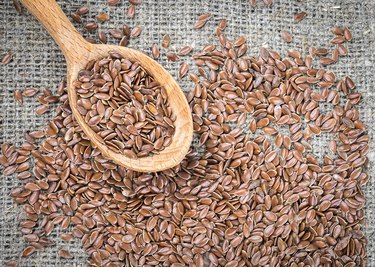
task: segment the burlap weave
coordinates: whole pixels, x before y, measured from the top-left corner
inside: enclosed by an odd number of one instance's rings
[[[375,117],[375,80],[374,73],[375,51],[375,0],[300,0],[276,0],[271,9],[259,2],[256,8],[251,7],[248,1],[208,0],[199,1],[189,0],[144,0],[141,6],[137,8],[135,20],[131,20],[126,17],[127,1],[123,0],[120,6],[108,7],[105,0],[59,0],[64,12],[69,13],[85,3],[90,9],[90,13],[84,16],[83,21],[93,21],[99,12],[109,13],[111,17],[110,21],[98,26],[105,30],[119,28],[126,22],[130,27],[139,24],[144,28],[140,38],[131,41],[131,47],[148,51],[153,43],[160,44],[163,33],[169,33],[172,38],[170,50],[176,51],[184,45],[190,45],[196,49],[200,49],[204,45],[215,40],[213,33],[214,26],[220,18],[227,18],[229,25],[225,33],[231,39],[243,34],[249,39],[250,53],[255,54],[258,46],[265,46],[281,52],[285,55],[286,49],[295,48],[305,53],[310,45],[331,47],[328,42],[333,36],[329,30],[334,25],[347,26],[353,31],[354,40],[348,44],[349,56],[341,59],[340,63],[328,68],[335,71],[339,78],[348,75],[352,77],[363,96],[360,115],[369,128],[369,132],[373,137]],[[57,46],[38,22],[27,13],[20,15],[16,12],[10,0],[0,0],[0,55],[9,50],[15,53],[13,62],[5,66],[0,65],[0,143],[7,142],[18,144],[22,142],[25,131],[42,129],[47,121],[53,116],[53,111],[40,117],[35,116],[34,110],[37,105],[36,98],[25,98],[23,106],[14,101],[13,90],[33,86],[40,88],[49,87],[55,92],[58,83],[66,74],[64,59]],[[13,177],[0,176],[0,266],[10,259],[19,260],[21,266],[81,266],[85,261],[85,254],[78,241],[64,242],[55,237],[56,245],[25,259],[21,259],[19,255],[25,245],[18,228],[19,218],[23,216],[21,208],[13,202],[9,194],[12,188],[20,183]],[[367,198],[365,233],[369,241],[367,249],[368,259],[368,266],[375,266],[375,182],[371,179],[365,190]],[[204,28],[198,31],[192,27],[198,15],[204,12],[210,12],[213,16]],[[327,146],[327,139],[323,135],[314,138],[314,153],[323,154]],[[159,62],[177,78],[178,69],[181,61],[175,63],[167,62],[164,52]],[[70,250],[74,256],[74,260],[60,260],[57,255],[58,249],[63,247]],[[280,39],[280,30],[290,31],[294,36],[294,42],[288,45]],[[308,15],[300,24],[293,23],[293,15],[299,11],[305,11]],[[369,173],[373,178],[375,170],[373,164],[375,157],[375,150],[369,153],[371,163]],[[180,84],[185,91],[189,91],[192,87],[190,82],[184,81]],[[85,31],[81,25],[76,25],[84,36],[94,36]],[[185,56],[182,60],[192,63],[191,58]],[[52,235],[58,235],[57,229]]]

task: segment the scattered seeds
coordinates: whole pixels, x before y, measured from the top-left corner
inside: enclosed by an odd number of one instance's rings
[[[273,4],[273,0],[263,0],[263,3],[267,6],[271,6]]]
[[[23,251],[21,255],[23,257],[27,257],[33,254],[36,250],[34,246],[29,246],[27,247],[23,250]]]
[[[97,25],[95,22],[89,22],[85,24],[84,27],[86,30],[91,31],[96,30],[98,26]]]
[[[49,107],[47,107],[49,106],[44,104],[39,106],[35,109],[35,113],[38,115],[41,115],[46,113],[47,112]]]
[[[120,30],[113,29],[109,31],[110,35],[116,39],[120,40],[122,39],[124,35],[122,31]]]
[[[42,130],[26,132],[24,143],[18,147],[5,143],[1,145],[0,161],[4,175],[15,175],[22,184],[9,193],[16,203],[22,204],[27,219],[20,222],[20,229],[28,245],[20,255],[26,257],[43,248],[54,244],[50,233],[57,227],[64,231],[60,239],[69,241],[77,237],[89,254],[89,266],[194,266],[364,266],[366,261],[366,239],[362,229],[364,218],[363,210],[365,199],[362,188],[369,178],[366,172],[370,139],[358,108],[361,98],[354,82],[350,77],[341,78],[332,71],[313,67],[314,57],[325,65],[332,64],[348,51],[340,42],[332,52],[325,48],[310,48],[307,57],[296,50],[289,50],[286,57],[282,57],[278,52],[261,47],[258,55],[248,55],[245,36],[236,37],[233,42],[224,35],[225,23],[219,22],[216,32],[218,44],[209,44],[193,54],[197,70],[193,72],[186,63],[180,64],[180,77],[189,76],[195,85],[187,95],[200,152],[193,146],[182,162],[174,168],[159,173],[140,173],[128,170],[109,161],[90,143],[73,117],[64,83],[60,83],[57,97],[48,89],[40,90],[37,99],[42,105],[59,102],[55,117]],[[108,145],[132,157],[155,153],[170,143],[174,128],[174,115],[170,113],[165,90],[153,80],[137,62],[131,62],[112,52],[110,57],[91,62],[80,74],[75,84],[79,98],[79,109],[84,118]],[[323,132],[329,138],[328,145],[330,153],[321,158],[316,155],[311,140]],[[334,31],[346,42],[352,38],[342,27]],[[130,35],[130,28],[123,26],[121,42],[127,42]],[[73,258],[68,251],[61,249],[58,254],[62,258]],[[27,88],[21,94],[34,95],[39,91],[34,88]],[[169,58],[178,59],[177,53],[168,52]],[[18,262],[10,261],[5,266],[15,266]],[[140,4],[138,0],[129,0],[132,5]]]

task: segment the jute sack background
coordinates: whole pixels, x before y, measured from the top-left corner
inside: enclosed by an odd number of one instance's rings
[[[287,49],[294,48],[306,53],[309,46],[333,47],[328,42],[333,36],[329,29],[333,26],[349,26],[355,39],[347,45],[350,55],[340,59],[340,63],[326,68],[336,72],[339,77],[350,76],[357,84],[358,91],[363,94],[363,100],[360,106],[362,120],[367,124],[371,137],[374,133],[375,111],[375,82],[374,73],[375,51],[375,1],[337,0],[290,0],[276,1],[270,8],[259,2],[256,7],[251,7],[248,1],[238,1],[218,0],[214,1],[174,0],[146,0],[137,8],[135,20],[131,20],[126,17],[127,1],[123,0],[119,6],[109,8],[105,0],[60,0],[59,3],[67,15],[81,5],[87,5],[91,12],[83,18],[83,22],[95,20],[95,16],[101,12],[110,14],[110,21],[98,26],[104,30],[119,28],[125,23],[132,27],[138,24],[144,28],[140,38],[131,40],[129,46],[149,52],[153,43],[160,44],[163,34],[168,33],[173,39],[169,50],[176,51],[184,45],[191,45],[196,51],[207,43],[216,42],[213,31],[219,19],[226,18],[229,25],[225,33],[231,40],[243,34],[248,38],[250,54],[257,54],[259,46],[264,46],[286,54]],[[39,117],[35,115],[35,109],[38,104],[35,98],[26,98],[23,105],[16,103],[13,96],[14,90],[28,87],[49,88],[56,93],[57,84],[66,76],[66,68],[64,58],[56,45],[39,23],[24,9],[24,15],[19,15],[13,7],[12,1],[2,0],[0,4],[0,55],[11,49],[14,54],[13,62],[5,66],[0,65],[0,143],[7,142],[22,144],[25,131],[42,129],[53,115],[53,109],[48,113]],[[53,233],[56,245],[25,259],[18,258],[25,245],[18,226],[19,219],[23,217],[22,208],[14,203],[9,195],[11,189],[20,183],[14,176],[8,177],[0,176],[0,266],[10,259],[18,259],[21,266],[81,266],[85,261],[86,257],[79,240],[68,242],[59,241],[57,229]],[[368,239],[368,266],[375,266],[375,183],[371,178],[365,190],[367,198],[365,232]],[[193,63],[190,57],[184,57],[177,63],[167,62],[164,51],[159,62],[177,78],[179,65],[184,61]],[[327,150],[327,136],[321,135],[313,139],[314,152],[322,156]],[[192,28],[198,15],[205,12],[212,13],[212,18],[203,29],[197,31]],[[74,256],[73,260],[60,260],[57,255],[59,248],[67,248]],[[288,45],[280,39],[280,30],[290,31],[294,36],[294,41]],[[293,14],[304,10],[308,15],[303,21],[297,24],[293,23]],[[370,161],[369,175],[373,178],[375,170],[374,166],[375,150],[369,153]],[[188,92],[193,86],[188,80],[179,81],[184,91]],[[76,26],[85,37],[94,36],[83,29],[82,24]],[[115,39],[108,39],[114,44]]]

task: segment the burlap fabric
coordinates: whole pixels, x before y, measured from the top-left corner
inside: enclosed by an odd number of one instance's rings
[[[339,0],[283,0],[276,1],[270,9],[260,2],[255,8],[251,7],[248,1],[208,0],[201,1],[187,0],[144,0],[141,6],[137,8],[135,20],[131,20],[126,17],[127,1],[123,0],[120,6],[108,7],[105,0],[60,0],[60,5],[67,14],[83,4],[89,6],[91,12],[85,16],[82,21],[92,21],[99,12],[109,13],[111,17],[110,21],[99,26],[105,30],[119,28],[126,22],[130,27],[139,24],[144,28],[140,38],[131,41],[130,47],[148,51],[153,43],[160,44],[163,33],[169,33],[172,38],[170,50],[177,50],[185,45],[190,45],[196,49],[200,49],[204,45],[215,40],[213,33],[214,26],[220,18],[226,18],[229,23],[226,33],[230,39],[244,34],[249,40],[250,53],[256,54],[258,46],[265,46],[284,53],[289,48],[295,48],[305,53],[309,46],[328,46],[332,35],[329,30],[334,25],[350,27],[354,37],[353,42],[347,45],[350,52],[348,57],[340,59],[340,63],[328,68],[335,71],[340,78],[347,74],[352,77],[363,96],[361,107],[362,120],[367,124],[372,137],[375,118],[375,82],[374,73],[375,52],[374,48],[375,36],[375,1]],[[34,110],[37,105],[35,98],[25,99],[23,105],[16,104],[13,95],[14,90],[32,86],[40,88],[48,87],[55,92],[58,83],[66,74],[66,68],[63,56],[56,45],[39,23],[27,13],[20,15],[16,12],[10,0],[0,0],[0,54],[10,50],[15,53],[13,62],[5,66],[0,66],[0,143],[11,142],[18,144],[22,142],[25,131],[42,129],[47,121],[53,116],[53,111],[40,117],[35,116]],[[9,195],[11,189],[19,183],[14,177],[6,177],[0,176],[0,266],[10,259],[18,259],[21,266],[78,266],[85,262],[85,254],[80,245],[80,241],[62,242],[55,237],[56,245],[26,259],[20,259],[20,254],[25,244],[18,228],[18,220],[23,216],[21,208],[14,203]],[[367,200],[365,232],[369,241],[368,248],[368,266],[375,266],[375,183],[371,178],[366,190]],[[209,12],[214,16],[203,29],[198,31],[193,29],[193,25],[198,15],[204,12]],[[177,78],[180,62],[172,63],[167,61],[164,52],[159,62]],[[314,152],[323,154],[327,146],[327,140],[323,135],[314,139]],[[74,260],[60,260],[57,256],[58,249],[63,247],[70,250],[74,256]],[[280,39],[280,30],[287,30],[294,34],[294,42],[288,45]],[[307,18],[297,25],[293,21],[293,15],[302,10],[308,13]],[[193,88],[189,82],[185,81],[180,83],[185,92]],[[95,36],[83,30],[82,25],[76,25],[84,36]],[[370,163],[369,175],[374,176],[375,168]],[[368,154],[372,163],[375,158],[375,151]],[[192,63],[191,58],[184,56],[183,60]],[[54,235],[58,235],[58,230],[55,230]]]

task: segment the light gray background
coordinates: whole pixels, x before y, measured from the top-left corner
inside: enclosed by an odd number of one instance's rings
[[[335,0],[275,0],[273,6],[269,8],[260,3],[254,8],[250,6],[248,1],[208,0],[201,1],[187,0],[144,0],[141,6],[137,7],[135,20],[131,20],[126,17],[127,1],[123,0],[118,7],[108,7],[105,0],[60,0],[59,2],[67,14],[83,4],[88,5],[91,13],[83,17],[83,21],[92,21],[99,12],[110,12],[111,21],[99,25],[104,30],[119,28],[126,22],[130,27],[139,24],[144,28],[141,37],[130,42],[130,47],[148,51],[154,42],[160,44],[163,33],[169,33],[172,38],[171,50],[177,50],[185,45],[192,45],[197,51],[205,44],[215,40],[213,31],[219,19],[224,18],[228,20],[227,36],[233,39],[240,35],[244,35],[249,39],[250,54],[256,54],[260,45],[285,53],[288,48],[295,48],[306,53],[309,46],[323,46],[333,48],[328,42],[333,36],[328,29],[335,25],[349,27],[353,33],[353,42],[348,44],[349,57],[340,59],[340,63],[328,68],[335,71],[339,78],[348,75],[352,77],[364,98],[360,106],[362,118],[369,128],[369,133],[373,136],[375,102],[374,53],[375,30],[375,1]],[[41,129],[53,115],[53,111],[41,117],[34,117],[34,110],[37,105],[35,98],[27,98],[22,106],[14,102],[13,91],[30,86],[41,88],[48,87],[55,92],[58,83],[66,74],[64,58],[58,48],[42,27],[26,12],[22,16],[16,12],[10,0],[0,0],[0,55],[9,50],[15,53],[13,62],[5,66],[0,65],[0,143],[7,142],[22,144],[24,131]],[[19,255],[25,245],[18,229],[18,219],[22,217],[21,208],[14,204],[9,196],[11,189],[20,183],[13,177],[0,177],[0,267],[9,259],[19,259]],[[85,262],[85,255],[78,242],[64,243],[55,238],[57,245],[34,255],[28,259],[20,259],[21,266],[77,266]],[[368,249],[368,266],[375,266],[375,183],[371,178],[365,190],[367,199],[365,234],[369,240]],[[209,12],[214,16],[202,30],[197,31],[192,28],[197,16],[204,12]],[[192,62],[188,56],[175,63],[167,62],[163,52],[160,61],[177,79],[178,67],[182,61]],[[60,261],[56,253],[60,247],[69,248],[75,258],[71,261]],[[314,139],[316,153],[324,153],[327,142],[323,136]],[[290,31],[294,36],[294,42],[288,45],[280,39],[280,30]],[[293,15],[301,10],[308,13],[307,18],[297,25],[293,21]],[[371,161],[369,172],[370,176],[374,176],[373,160],[375,156],[375,150],[369,153]],[[191,83],[184,81],[180,85],[187,92],[192,88]],[[75,24],[84,36],[91,36],[79,25]]]

